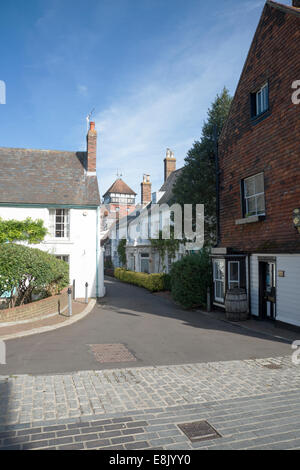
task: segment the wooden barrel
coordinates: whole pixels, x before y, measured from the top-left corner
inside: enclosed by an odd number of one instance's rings
[[[234,288],[228,290],[226,294],[225,304],[226,314],[226,318],[232,321],[236,321],[245,320],[248,318],[248,307],[247,294],[245,289],[238,288]]]

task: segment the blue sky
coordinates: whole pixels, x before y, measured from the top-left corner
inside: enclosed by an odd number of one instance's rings
[[[138,192],[143,173],[151,174],[152,190],[159,189],[163,178],[163,160],[167,146],[174,151],[178,167],[182,166],[187,151],[200,136],[207,109],[225,84],[233,94],[264,4],[264,0],[97,0],[90,2],[82,0],[16,0],[12,2],[0,2],[0,79],[5,81],[7,94],[6,105],[0,105],[0,146],[30,148],[76,150],[85,149],[86,115],[95,107],[94,118],[98,132],[98,177],[102,195],[116,177],[117,168],[122,172],[124,180]]]

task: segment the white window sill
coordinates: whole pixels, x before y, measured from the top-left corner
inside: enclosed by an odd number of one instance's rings
[[[51,239],[43,241],[44,244],[73,244],[73,242],[69,239],[54,238],[52,239]]]
[[[258,222],[264,219],[266,217],[263,215],[253,215],[255,216],[251,216],[240,219],[235,220],[235,225],[241,225],[245,224],[254,223]]]
[[[213,305],[220,307],[224,307],[223,308],[225,307],[224,302],[224,301],[215,299],[213,302]]]

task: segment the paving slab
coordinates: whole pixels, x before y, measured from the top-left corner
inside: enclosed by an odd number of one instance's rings
[[[131,411],[124,408],[123,412],[107,412],[86,416],[82,413],[76,419],[60,418],[50,420],[10,423],[9,411],[10,407],[9,394],[0,394],[7,397],[7,414],[2,416],[0,431],[0,450],[46,450],[50,449],[61,450],[71,449],[76,450],[104,449],[109,450],[144,450],[148,449],[179,450],[193,450],[296,449],[300,447],[300,399],[299,368],[290,364],[288,358],[282,358],[280,370],[265,369],[260,361],[247,362],[214,364],[218,371],[223,370],[222,379],[234,373],[234,380],[238,369],[251,373],[254,381],[259,383],[264,393],[257,394],[256,387],[243,391],[238,399],[225,397],[219,393],[217,400],[207,400],[174,406],[165,406],[165,402],[161,399],[159,408],[153,409],[143,407]],[[205,369],[201,363],[191,368],[178,366],[159,368],[164,377],[168,374],[171,385],[174,377],[193,380],[201,389],[201,376],[209,371],[213,364],[209,364]],[[179,425],[205,420],[218,434],[217,438],[196,442],[191,441]],[[129,373],[137,378],[145,375],[157,377],[155,368],[148,370],[135,369]],[[265,380],[269,380],[272,375],[274,384],[272,390],[264,389]],[[122,383],[112,382],[114,389],[127,389],[127,382]],[[10,378],[4,383],[9,383],[12,392],[17,379]],[[1,378],[2,392],[9,391],[4,386]],[[282,373],[285,377],[285,386],[281,384]],[[32,383],[34,393],[37,380]],[[217,384],[211,383],[211,390],[215,388]],[[57,377],[53,377],[53,382],[57,382]],[[89,374],[80,374],[86,378]],[[297,383],[292,384],[294,377]],[[143,394],[143,386],[139,392]],[[262,370],[266,375],[264,380]],[[210,371],[215,373],[215,368]],[[195,374],[195,368],[199,374]]]

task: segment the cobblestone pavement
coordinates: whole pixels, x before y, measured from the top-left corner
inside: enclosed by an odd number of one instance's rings
[[[44,376],[19,375],[0,378],[0,448],[21,448],[25,449],[46,448],[76,448],[80,449],[99,448],[139,449],[153,448],[174,449],[209,448],[300,448],[300,367],[293,364],[290,357],[153,367],[79,372],[64,375]],[[222,438],[192,444],[177,426],[178,424],[206,419],[220,434]]]

